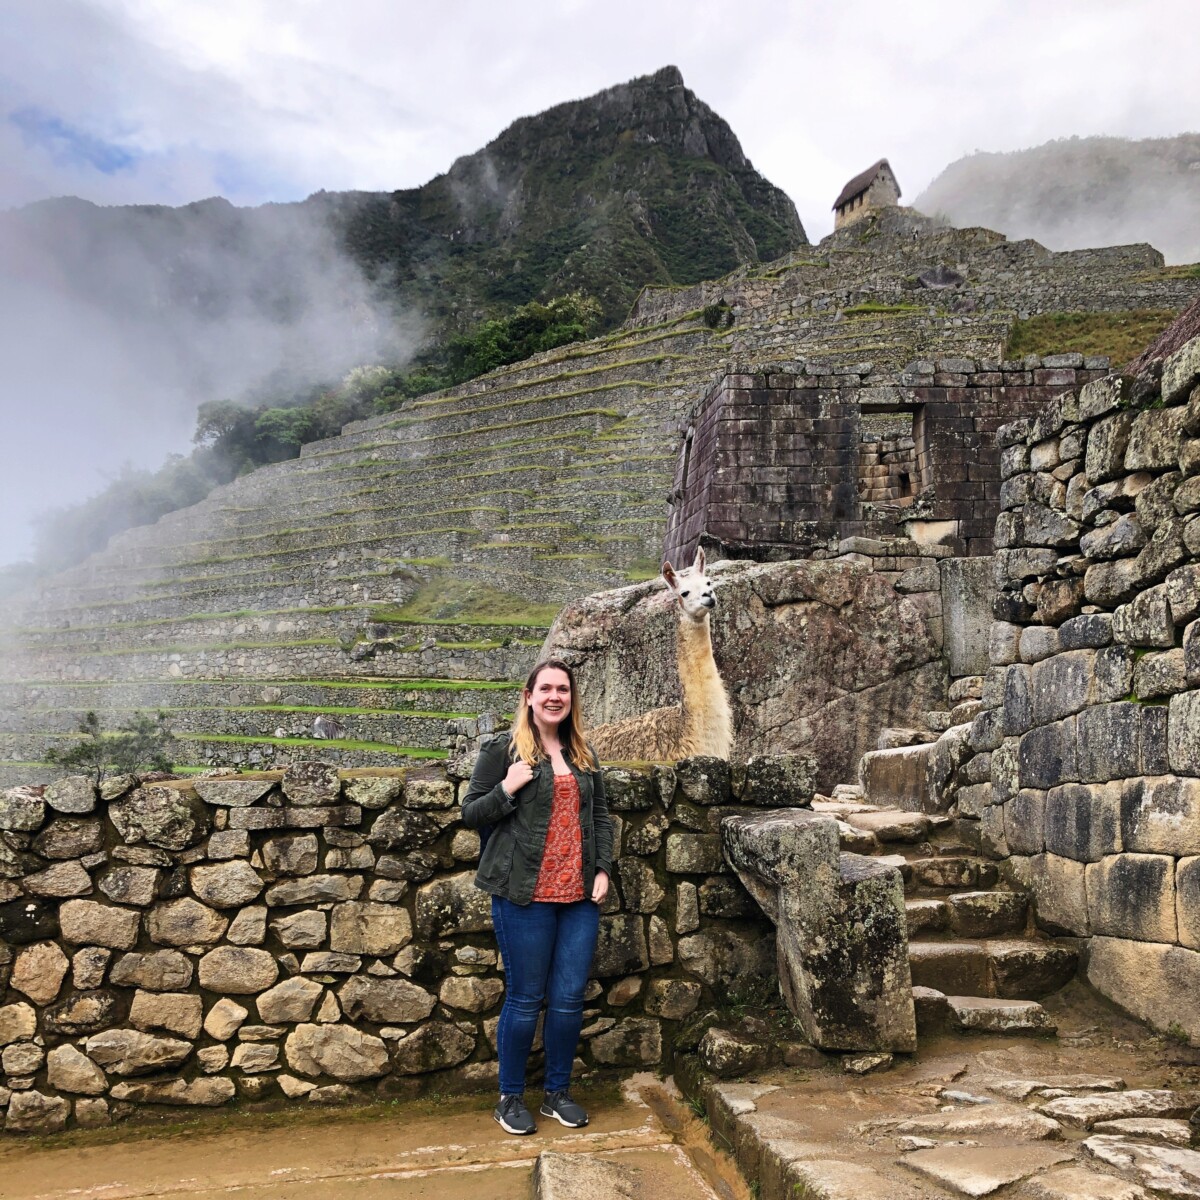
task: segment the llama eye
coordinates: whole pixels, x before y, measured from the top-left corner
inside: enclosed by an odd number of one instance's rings
[[[684,590],[680,593],[682,597],[686,597],[690,594],[688,590]]]

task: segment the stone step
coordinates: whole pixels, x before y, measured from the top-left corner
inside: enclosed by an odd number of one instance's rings
[[[996,882],[998,873],[995,863],[978,857],[955,854],[910,859],[911,881],[914,888],[942,889],[987,888]]]
[[[909,843],[922,842],[928,835],[932,826],[929,819],[918,813],[888,809],[875,812],[848,813],[845,819],[847,823],[864,832],[872,834],[882,843],[901,842]]]
[[[990,890],[953,893],[946,898],[949,926],[954,933],[966,937],[988,937],[1021,931],[1026,925],[1029,897],[1017,892]]]
[[[876,750],[889,750],[898,749],[925,744],[935,741],[938,735],[930,731],[912,728],[888,728],[882,730],[877,741]]]
[[[1012,999],[1038,999],[1059,989],[1076,973],[1079,953],[1073,945],[1037,939],[962,940],[917,940],[909,942],[909,961],[914,985],[936,989],[948,995],[971,995]]]
[[[988,997],[948,995],[949,1025],[958,1030],[996,1034],[1055,1036],[1057,1028],[1050,1015],[1041,1004],[1032,1000],[1019,1000]]]
[[[906,899],[905,906],[909,939],[913,939],[919,934],[927,932],[938,932],[946,930],[949,926],[950,913],[948,905],[944,899]]]

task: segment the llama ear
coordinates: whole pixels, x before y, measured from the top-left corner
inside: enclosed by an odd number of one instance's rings
[[[664,561],[662,569],[662,575],[669,588],[673,590],[678,590],[678,583],[676,574],[674,569],[669,561]]]
[[[699,574],[704,574],[706,561],[705,551],[701,546],[697,550],[693,565],[693,567]]]

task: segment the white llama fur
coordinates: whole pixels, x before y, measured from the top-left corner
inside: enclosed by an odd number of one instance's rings
[[[725,686],[713,656],[709,616],[716,603],[713,588],[705,572],[705,553],[699,549],[692,566],[676,573],[669,561],[664,563],[662,575],[677,601],[678,616],[676,646],[682,697],[681,703],[594,728],[588,736],[599,758],[609,761],[670,761],[700,755],[728,758],[732,748],[733,735],[732,714]]]

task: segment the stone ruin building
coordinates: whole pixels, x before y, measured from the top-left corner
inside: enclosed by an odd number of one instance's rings
[[[856,1194],[951,1195],[1001,1128],[1011,1183],[1049,1171],[1141,1186],[1199,1178],[1185,1119],[1198,1102],[1185,1086],[1132,1088],[1072,1038],[1063,988],[1079,980],[1157,1030],[1200,1046],[1200,453],[1200,330],[1194,316],[1125,375],[1080,354],[1009,360],[1002,349],[1019,313],[1188,307],[1200,289],[1145,246],[1058,255],[981,230],[939,230],[909,211],[885,210],[786,260],[683,290],[647,289],[619,333],[516,365],[345,431],[114,544],[6,613],[0,816],[0,1095],[12,1133],[104,1124],[148,1108],[285,1100],[317,1103],[494,1085],[494,1024],[503,990],[483,896],[470,885],[479,841],[456,818],[475,734],[512,710],[515,681],[544,648],[572,657],[594,722],[674,701],[673,614],[654,576],[662,549],[686,559],[699,543],[720,554],[712,640],[737,713],[734,758],[606,768],[621,848],[589,998],[585,1067],[671,1070],[777,1198],[816,1183],[790,1109],[756,1125],[750,1094],[719,1082],[776,1067],[876,1069],[948,1037],[1037,1038],[1060,1068],[1030,1079],[971,1056],[966,1101],[948,1083],[924,1102],[900,1167],[860,1130]],[[80,711],[171,710],[191,772],[174,779],[52,777],[43,755],[70,737]],[[446,574],[565,605],[554,624],[405,620],[404,603]],[[754,992],[783,990],[795,1027],[775,1034],[729,1008]],[[1093,1130],[1105,1119],[1160,1120],[1168,1150],[1142,1126]],[[314,712],[338,720],[344,736],[313,740]],[[971,1089],[986,1093],[994,1124],[982,1134]]]
[[[834,202],[835,230],[841,229],[874,211],[896,206],[901,195],[900,187],[887,159],[880,160],[847,182]]]

